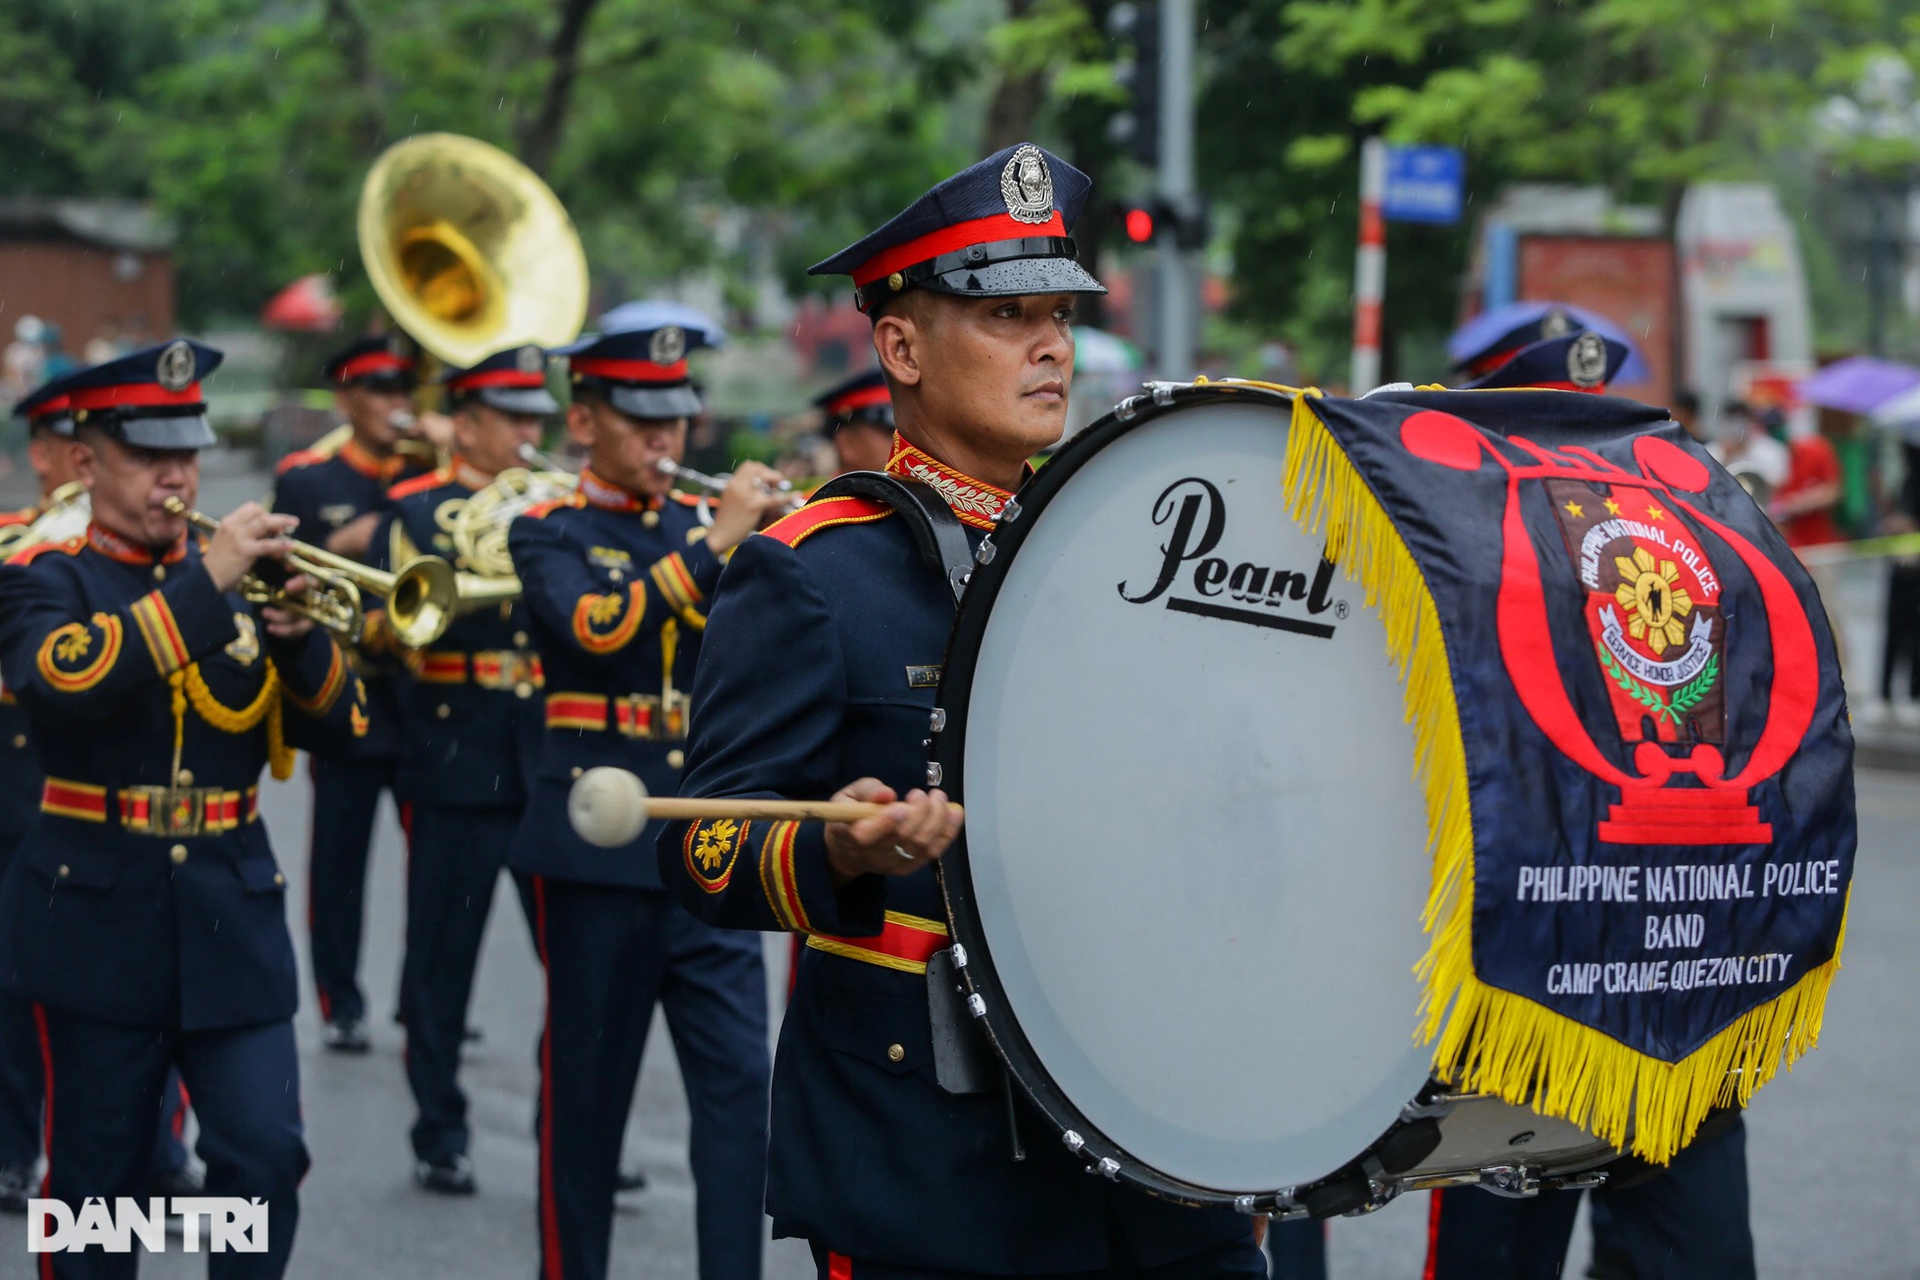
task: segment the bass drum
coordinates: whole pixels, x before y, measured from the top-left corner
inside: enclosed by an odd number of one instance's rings
[[[1076,436],[1023,488],[981,550],[955,624],[935,726],[933,771],[968,808],[963,837],[942,861],[959,973],[973,1010],[1017,1081],[1092,1170],[1183,1202],[1316,1217],[1375,1206],[1405,1188],[1479,1182],[1518,1192],[1603,1162],[1615,1152],[1576,1128],[1488,1098],[1457,1098],[1429,1080],[1430,1050],[1414,1042],[1429,871],[1424,794],[1414,779],[1414,741],[1380,617],[1284,511],[1280,488],[1292,401],[1252,386],[1156,387]]]

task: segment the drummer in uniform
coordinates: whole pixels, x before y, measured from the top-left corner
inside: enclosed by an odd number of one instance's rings
[[[704,925],[676,906],[659,879],[650,836],[614,851],[589,845],[572,831],[566,812],[571,783],[590,767],[613,764],[640,774],[655,793],[673,794],[684,764],[688,695],[722,561],[783,499],[773,470],[751,461],[738,467],[706,526],[658,464],[681,458],[699,401],[688,380],[686,352],[699,333],[670,325],[587,338],[569,349],[569,435],[589,456],[571,499],[536,508],[512,523],[508,543],[525,593],[525,620],[545,673],[545,736],[510,865],[532,881],[538,946],[547,979],[547,1021],[541,1047],[539,1214],[542,1280],[600,1280],[606,1273],[620,1145],[655,1004],[664,1006],[692,1113],[690,1138],[701,1280],[757,1280],[761,1270],[767,1115],[766,984],[759,938]]]
[[[684,795],[881,801],[885,814],[850,824],[712,821],[667,823],[658,843],[660,873],[699,916],[736,929],[792,931],[808,937],[775,1068],[768,1196],[775,1234],[808,1239],[821,1277],[844,1280],[970,1275],[1106,1273],[1159,1277],[1266,1276],[1251,1220],[1230,1210],[1182,1208],[1089,1174],[1024,1102],[1014,1104],[1025,1157],[1017,1160],[1007,1093],[949,1094],[936,1082],[926,966],[949,942],[935,863],[960,826],[941,791],[926,789],[928,720],[954,606],[948,584],[920,562],[904,520],[882,504],[851,497],[815,502],[740,545],[713,601],[696,687]],[[1032,144],[1019,144],[944,180],[883,227],[812,270],[852,276],[890,391],[899,433],[885,469],[936,488],[977,545],[1023,478],[1026,460],[1063,434],[1072,369],[1075,296],[1105,291],[1078,263],[1068,231],[1089,193],[1087,176]]]
[[[410,800],[406,942],[401,1001],[407,1012],[406,1074],[419,1112],[411,1134],[418,1185],[442,1194],[473,1194],[467,1100],[456,1079],[475,969],[496,886],[525,801],[521,755],[539,726],[541,668],[518,604],[507,601],[463,614],[430,646],[406,655],[410,678],[401,685],[400,789]],[[443,376],[457,446],[447,466],[392,488],[388,513],[374,539],[374,559],[394,571],[424,552],[448,557],[457,571],[470,571],[446,531],[446,514],[519,462],[519,448],[539,443],[544,419],[560,409],[546,388],[546,352],[532,345],[509,349]]]
[[[312,759],[313,800],[308,871],[308,923],[313,974],[326,1047],[337,1052],[361,1054],[371,1049],[364,996],[358,980],[368,855],[381,791],[395,792],[399,745],[397,701],[389,667],[364,657],[358,648],[349,656],[367,691],[368,732],[345,753]],[[304,539],[334,553],[370,563],[374,532],[384,510],[387,490],[414,469],[396,447],[412,407],[417,365],[410,342],[398,333],[359,340],[328,359],[321,369],[351,433],[339,446],[296,451],[278,464],[273,509],[296,517]]]
[[[1628,1160],[1609,1167],[1609,1182],[1592,1192],[1593,1277],[1603,1280],[1754,1280],[1755,1262],[1750,1223],[1744,1124],[1739,1111],[1711,1112],[1699,1135],[1663,1170]],[[1562,1274],[1580,1200],[1579,1191],[1546,1192],[1527,1199],[1505,1198],[1470,1187],[1431,1192],[1425,1280],[1552,1280]],[[1498,341],[1460,361],[1461,368],[1483,370],[1467,388],[1540,388],[1602,393],[1624,365],[1629,351],[1623,344],[1575,326],[1523,344],[1517,351]]]
[[[851,376],[820,394],[813,402],[823,414],[821,433],[831,441],[838,459],[838,473],[884,470],[894,447],[894,417],[890,394],[882,370],[875,368]]]
[[[261,765],[290,773],[295,744],[322,747],[346,741],[362,709],[342,652],[304,618],[276,609],[254,610],[235,590],[257,561],[285,554],[293,519],[248,503],[226,518],[204,547],[163,502],[196,498],[199,449],[214,443],[198,384],[222,356],[199,344],[179,339],[79,372],[68,383],[93,518],[85,535],[28,549],[0,570],[0,661],[29,718],[46,777],[40,806],[0,887],[0,983],[32,1002],[47,1074],[47,1195],[77,1210],[88,1197],[140,1196],[146,1186],[153,1127],[169,1067],[177,1067],[193,1097],[210,1195],[261,1199],[268,1215],[266,1252],[214,1255],[222,1275],[274,1277],[283,1274],[297,1223],[297,1186],[306,1169],[292,1016],[298,1001],[295,961],[285,918],[285,884],[257,815]],[[45,1255],[48,1276],[125,1274],[123,1262],[91,1252]]]

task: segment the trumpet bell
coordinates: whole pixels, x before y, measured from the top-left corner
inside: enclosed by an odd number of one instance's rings
[[[588,282],[584,252],[568,214],[544,182],[512,156],[475,138],[431,132],[397,142],[378,158],[362,186],[357,223],[359,246],[372,285],[396,325],[445,363],[464,368],[499,350],[519,344],[559,346],[575,338],[587,314]]]
[[[447,561],[435,556],[422,556],[406,564],[396,576],[388,604],[389,625],[401,642],[411,648],[421,648],[440,638],[453,619],[457,596],[457,573]]]

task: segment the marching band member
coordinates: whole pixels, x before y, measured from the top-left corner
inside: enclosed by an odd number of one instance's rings
[[[1754,1280],[1755,1262],[1750,1224],[1744,1125],[1738,1110],[1710,1114],[1699,1135],[1664,1169],[1611,1167],[1609,1184],[1592,1192],[1591,1209],[1595,1271],[1614,1280]],[[1466,1187],[1431,1192],[1425,1280],[1552,1280],[1562,1274],[1580,1200],[1580,1192],[1548,1192],[1528,1199],[1510,1199]],[[1463,368],[1480,371],[1469,388],[1543,388],[1602,394],[1625,363],[1628,348],[1593,331],[1563,326],[1547,337],[1524,333],[1525,345],[1495,343],[1462,361]]]
[[[339,1053],[366,1053],[370,1048],[364,997],[358,978],[368,857],[380,792],[395,790],[399,744],[396,700],[389,671],[356,651],[348,656],[367,690],[368,730],[346,753],[311,758],[313,797],[308,874],[308,924],[312,967],[326,1047]],[[367,561],[388,488],[404,477],[409,464],[395,449],[415,385],[416,363],[405,337],[397,334],[363,339],[332,356],[321,369],[352,434],[336,448],[303,450],[286,456],[277,469],[273,509],[296,517],[311,541],[337,554]]]
[[[570,349],[569,434],[589,455],[576,494],[513,521],[509,548],[526,593],[527,624],[546,673],[545,740],[510,864],[532,880],[538,946],[547,979],[547,1020],[541,1047],[539,1218],[542,1280],[600,1280],[607,1272],[616,1166],[654,1005],[664,1004],[688,1093],[701,1277],[746,1280],[760,1275],[767,1104],[766,987],[759,939],[712,929],[676,907],[662,886],[647,837],[616,851],[596,848],[575,835],[565,814],[571,782],[589,767],[613,763],[639,774],[658,794],[675,792],[687,727],[687,697],[722,560],[779,500],[771,468],[742,463],[705,527],[658,464],[683,455],[688,423],[700,404],[687,379],[686,349],[699,335],[664,326],[585,339]]]
[[[42,1063],[31,1003],[0,989],[0,1210],[23,1214],[34,1188],[33,1172],[41,1151]],[[30,525],[47,511],[56,492],[77,481],[73,420],[66,390],[71,373],[51,380],[22,399],[14,408],[15,415],[26,419],[29,433],[28,459],[40,485],[37,503],[0,518],[0,525]],[[0,773],[0,879],[25,830],[39,809],[44,779],[29,739],[27,716],[11,692],[0,687],[0,754],[6,762]],[[199,1194],[200,1186],[182,1139],[186,1107],[177,1073],[171,1073],[164,1090],[153,1150],[149,1191],[162,1196]]]
[[[33,1190],[33,1174],[40,1154],[41,1062],[30,1002],[0,990],[0,1210],[23,1214]],[[41,484],[38,503],[0,517],[0,525],[25,525],[38,518],[55,489],[76,479],[71,454],[73,423],[62,379],[55,379],[35,390],[14,406],[14,414],[26,419],[29,432],[28,459]],[[43,777],[30,745],[26,715],[11,691],[0,690],[0,841],[0,877],[4,872],[14,849],[39,806]]]
[[[402,684],[399,786],[410,801],[406,942],[401,1001],[407,1013],[406,1073],[419,1112],[411,1134],[418,1185],[446,1195],[474,1192],[466,1098],[456,1080],[474,974],[495,888],[523,807],[522,744],[537,733],[541,669],[518,605],[505,602],[458,617],[432,646],[408,655],[411,678]],[[424,551],[451,557],[457,571],[469,568],[456,556],[441,517],[449,503],[462,503],[502,471],[520,465],[516,451],[540,440],[543,418],[560,410],[545,386],[546,352],[525,345],[444,375],[457,447],[447,467],[393,487],[389,512],[373,541],[385,568],[397,569]]]
[[[854,471],[883,471],[893,451],[895,423],[891,400],[883,373],[877,367],[851,376],[820,394],[813,402],[823,413],[822,433],[831,441],[837,455],[839,473]]]
[[[1005,1094],[951,1095],[936,1083],[925,962],[948,943],[940,887],[931,867],[959,831],[943,792],[924,790],[928,718],[953,609],[948,584],[921,564],[904,521],[884,505],[853,496],[811,504],[739,546],[715,598],[696,685],[685,795],[852,799],[887,803],[885,814],[848,825],[711,821],[667,824],[657,844],[660,873],[701,918],[736,929],[783,929],[808,936],[775,1070],[768,1193],[775,1234],[809,1240],[821,1276],[830,1280],[1102,1271],[1157,1277],[1267,1274],[1248,1219],[1231,1211],[1183,1209],[1093,1176],[1056,1141],[1040,1141],[1044,1121],[1022,1104],[1025,1160],[1015,1161]],[[876,232],[812,270],[852,275],[892,397],[899,435],[886,469],[936,488],[977,543],[1023,478],[1025,461],[1063,433],[1074,352],[1070,323],[1076,295],[1104,290],[1077,262],[1068,229],[1087,197],[1088,178],[1030,143],[1006,149],[941,183]]]
[[[298,1002],[294,956],[284,914],[284,882],[257,816],[257,783],[263,763],[287,773],[295,734],[316,744],[346,740],[363,708],[340,650],[304,618],[280,609],[253,610],[235,590],[256,561],[285,554],[294,519],[245,504],[202,547],[163,503],[196,498],[199,449],[213,443],[198,382],[221,362],[219,351],[178,339],[80,372],[68,384],[94,520],[85,536],[29,549],[0,570],[0,661],[28,716],[46,777],[40,809],[0,887],[0,981],[33,1004],[47,1075],[48,1195],[77,1209],[85,1198],[140,1195],[167,1068],[177,1066],[195,1101],[208,1194],[263,1198],[269,1213],[269,1251],[209,1255],[216,1275],[273,1277],[283,1274],[298,1219],[297,1186],[306,1169],[292,1015]],[[130,1274],[131,1259],[91,1253],[45,1254],[46,1274],[57,1277]]]

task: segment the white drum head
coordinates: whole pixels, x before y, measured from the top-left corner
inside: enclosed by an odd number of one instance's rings
[[[1337,571],[1312,594],[1324,542],[1303,537],[1282,508],[1280,484],[1288,421],[1285,402],[1250,396],[1163,412],[1102,446],[1050,495],[1043,476],[1024,512],[987,615],[963,708],[963,798],[967,807],[963,910],[974,911],[1002,1006],[989,1019],[998,1034],[1011,1019],[1053,1088],[1102,1136],[1149,1169],[1195,1187],[1251,1194],[1326,1177],[1377,1140],[1428,1078],[1429,1052],[1413,1041],[1429,865],[1423,796],[1413,780],[1413,737],[1378,615]],[[1189,495],[1195,499],[1189,549],[1221,507],[1218,545],[1181,563],[1163,591],[1152,592]]]

